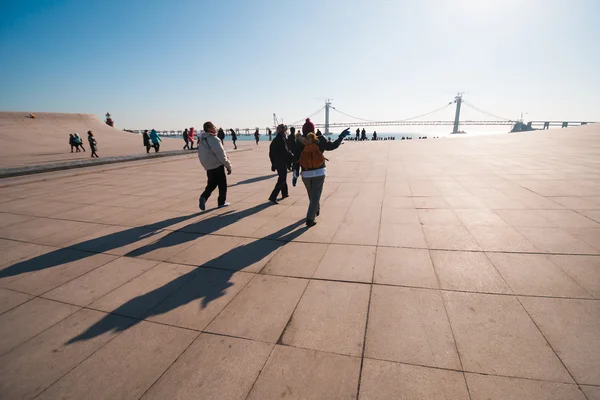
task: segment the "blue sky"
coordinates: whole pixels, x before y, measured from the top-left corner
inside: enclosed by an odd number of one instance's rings
[[[0,4],[0,110],[41,111],[92,113],[102,116],[110,110],[118,127],[170,129],[199,126],[207,119],[226,127],[270,126],[273,112],[290,124],[320,108],[328,96],[339,110],[359,117],[376,120],[403,119],[441,107],[459,91],[466,92],[465,99],[483,109],[514,119],[526,111],[525,119],[600,120],[600,30],[597,18],[600,14],[600,2],[593,0],[424,0],[416,1],[291,0],[267,1],[237,0],[205,1],[115,0],[3,0]],[[450,107],[431,118],[453,119],[453,111]],[[467,108],[463,113],[464,120],[485,118]],[[353,119],[332,112],[332,121],[345,122]],[[323,113],[313,119],[322,123]]]

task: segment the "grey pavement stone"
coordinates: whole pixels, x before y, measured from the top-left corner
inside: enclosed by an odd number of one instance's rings
[[[521,301],[553,348],[579,384],[600,385],[600,334],[600,303],[593,301],[566,299],[530,298],[521,297]]]
[[[439,400],[451,399],[462,400],[470,399],[462,373],[458,372],[390,362],[370,359],[365,359],[363,367],[359,399],[364,400],[407,399]]]
[[[281,398],[290,399],[338,400],[354,398],[356,394],[360,372],[360,358],[277,345],[273,351],[248,397],[249,400],[257,400]]]
[[[208,332],[219,333],[274,343],[278,340],[300,298],[309,280],[273,276],[257,275],[244,288],[221,312],[206,329]]]
[[[296,309],[282,337],[282,343],[294,346],[356,356],[360,356],[362,352],[369,296],[369,286],[363,284],[317,281],[313,280],[309,284]]]
[[[99,399],[116,398],[131,399],[141,397],[180,355],[199,334],[196,332],[152,323],[142,322],[119,335],[56,382],[40,395],[38,399]]]
[[[152,387],[142,398],[143,400],[158,399],[200,399],[223,400],[244,399],[250,390],[259,373],[270,355],[274,345],[250,340],[207,334],[202,334]]]
[[[557,382],[572,383],[571,377],[526,312],[516,298],[507,296],[449,292],[444,292],[443,296],[464,370],[488,374],[510,376],[545,380]]]
[[[129,324],[133,322],[118,316],[109,316],[105,318],[105,314],[97,311],[82,309],[42,333],[11,352],[0,358],[0,393],[5,399],[13,398],[32,399],[114,337],[118,333],[107,329],[104,333],[89,340],[69,344],[70,339],[82,333],[88,327],[103,320],[107,327],[116,324]]]
[[[439,291],[375,285],[371,297],[369,319],[366,337],[365,357],[443,368],[459,370],[461,366],[441,295]]]
[[[79,310],[80,308],[75,306],[59,303],[45,299],[35,298],[1,315],[0,316],[0,355],[4,354],[60,321]]]
[[[586,398],[576,384],[570,384],[550,382],[535,380],[523,379],[466,373],[466,378],[472,400],[519,400],[523,399],[534,400],[586,400]]]

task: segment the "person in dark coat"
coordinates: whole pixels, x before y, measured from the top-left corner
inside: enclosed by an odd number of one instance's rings
[[[71,153],[73,153],[73,150],[75,147],[76,151],[76,152],[80,152],[80,150],[77,143],[76,142],[74,137],[73,134],[70,134],[69,137],[69,144],[71,148]]]
[[[272,192],[268,200],[277,205],[277,197],[281,191],[282,199],[289,197],[287,179],[288,167],[294,158],[294,154],[288,150],[286,137],[287,127],[281,123],[277,128],[275,139],[271,141],[269,155],[272,167],[270,168],[273,172],[277,171],[278,175],[278,179]]]
[[[221,141],[222,144],[224,144],[225,134],[224,130],[221,128],[219,128],[218,131],[217,136]]]
[[[255,131],[254,135],[257,146],[259,144],[260,136],[258,127]]]
[[[292,127],[290,127],[290,133],[287,139],[288,150],[293,154],[295,155],[296,151],[296,144],[295,129],[292,125]],[[293,169],[293,159],[289,164],[288,168],[291,172]]]
[[[183,138],[185,143],[185,147],[184,145],[183,150],[190,149],[189,144],[188,129],[186,128],[183,133]]]
[[[146,148],[148,154],[150,149],[151,148],[150,139],[148,132],[148,129],[143,132],[143,144]]]
[[[230,133],[232,141],[234,145],[234,149],[237,149],[236,140],[237,142],[237,136],[236,132],[232,129],[230,129]]]
[[[97,153],[96,154],[97,148],[97,143],[96,139],[95,139],[92,131],[91,130],[87,132],[88,136],[88,140],[91,150],[91,157],[94,158],[94,157],[97,158],[99,157]]]

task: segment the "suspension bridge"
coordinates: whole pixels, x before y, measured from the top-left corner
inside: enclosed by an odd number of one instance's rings
[[[288,125],[291,126],[301,126],[304,122],[306,118],[311,118],[325,110],[325,123],[315,123],[315,128],[323,128],[325,134],[329,134],[331,128],[359,127],[378,126],[453,126],[452,134],[462,133],[459,130],[460,126],[512,126],[512,130],[533,130],[535,126],[543,126],[543,129],[547,129],[551,126],[557,126],[566,127],[576,125],[584,125],[592,122],[580,121],[532,121],[524,123],[522,119],[519,120],[502,117],[486,111],[464,100],[461,93],[458,93],[452,101],[441,107],[429,112],[412,117],[399,120],[390,120],[380,121],[365,119],[348,114],[337,109],[333,106],[330,99],[326,99],[325,105],[306,117]],[[441,111],[453,105],[455,103],[455,116],[454,120],[423,120],[419,119]],[[484,115],[494,119],[482,120],[460,120],[461,108],[464,105]],[[358,121],[339,123],[330,123],[330,109]],[[280,123],[275,114],[273,114],[274,121],[274,125]]]
[[[324,123],[315,123],[315,128],[322,129],[324,134],[329,134],[331,128],[363,127],[396,126],[452,126],[452,134],[465,133],[459,130],[461,126],[511,126],[510,131],[524,131],[538,129],[547,129],[553,126],[560,126],[564,128],[570,126],[584,125],[593,122],[589,121],[534,121],[524,122],[521,114],[521,119],[511,119],[488,112],[474,105],[463,99],[463,93],[458,93],[453,100],[443,106],[426,113],[407,118],[396,120],[372,120],[354,116],[337,109],[332,104],[332,99],[326,99],[325,104],[312,113],[295,122],[287,123],[288,127],[301,128],[307,118],[313,118],[324,111],[325,117]],[[257,129],[261,132],[273,131],[276,126],[284,121],[280,119],[273,112],[273,125],[262,129],[257,127],[253,128],[232,128],[236,133],[249,135]],[[441,120],[423,119],[455,105],[454,120]],[[460,120],[462,106],[468,107],[490,119],[466,120]],[[332,111],[353,119],[351,122],[329,122]],[[159,131],[160,135],[171,136],[181,136],[182,130]],[[140,133],[144,130],[134,130],[130,132]]]

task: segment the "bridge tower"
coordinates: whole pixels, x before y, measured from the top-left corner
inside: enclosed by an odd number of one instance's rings
[[[456,104],[456,109],[454,122],[453,131],[452,133],[455,134],[458,132],[460,116],[460,112],[462,100],[462,92],[459,92],[456,96],[454,101]]]
[[[326,99],[325,108],[325,130],[324,134],[326,135],[330,133],[329,130],[329,110],[331,106],[331,103],[332,99]]]

